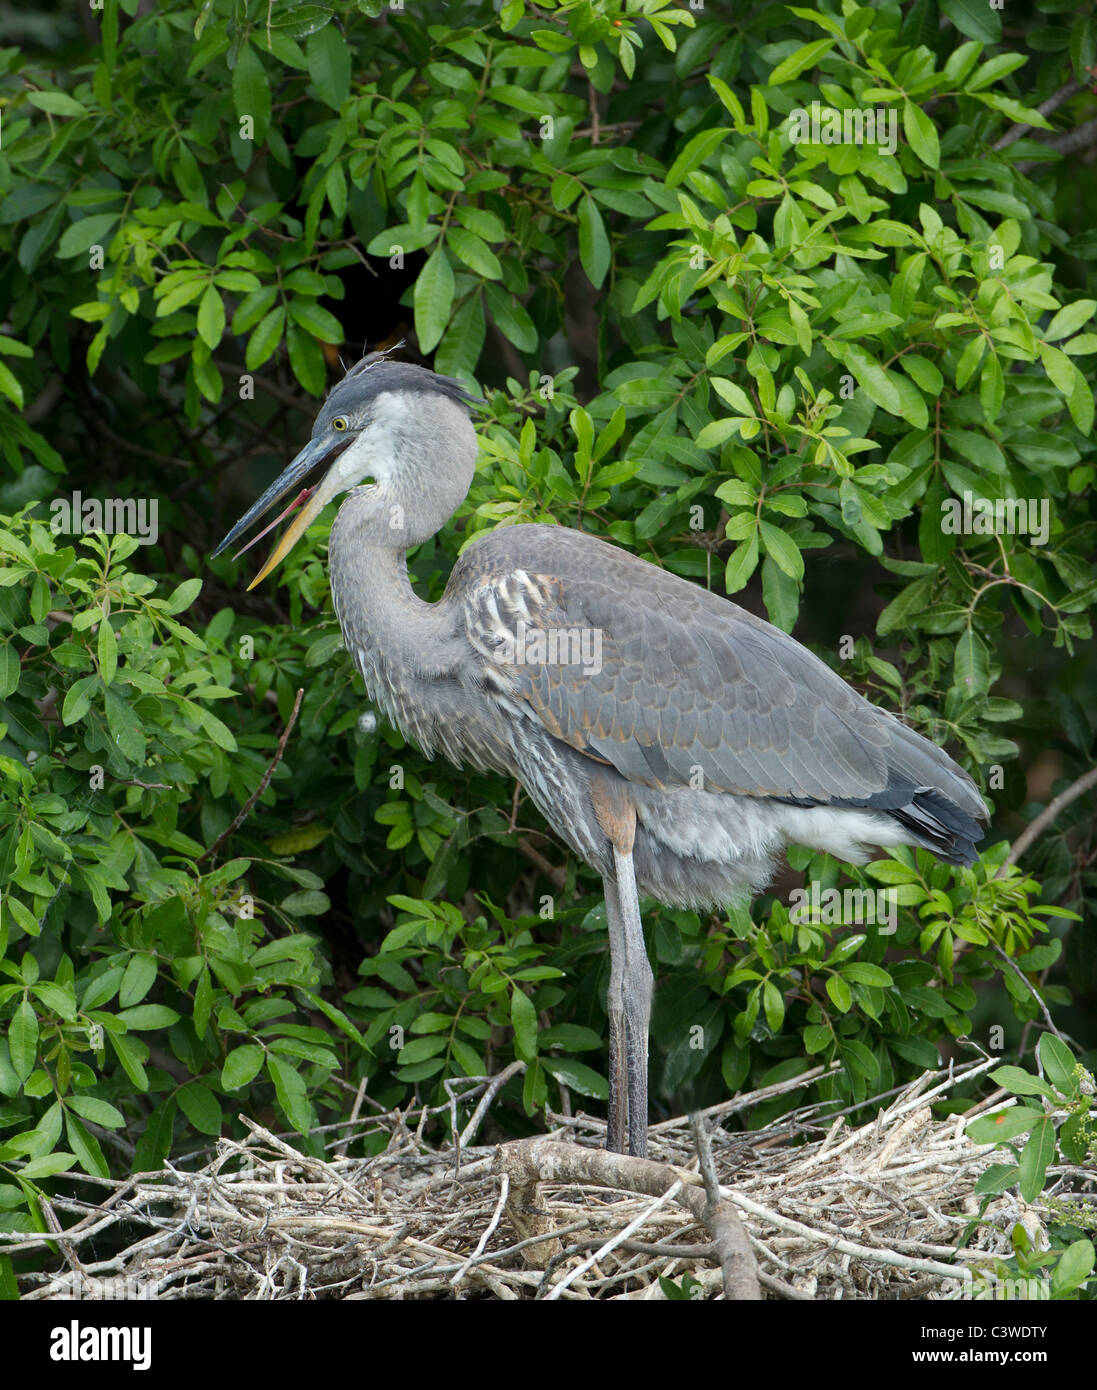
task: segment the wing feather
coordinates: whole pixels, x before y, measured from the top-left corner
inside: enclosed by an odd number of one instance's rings
[[[466,629],[483,661],[486,632],[497,638],[493,659],[513,698],[554,737],[615,767],[626,779],[653,787],[696,786],[698,769],[708,790],[813,803],[904,804],[914,789],[938,789],[970,815],[984,815],[975,786],[938,748],[865,700],[801,644],[734,604],[589,535],[557,527],[530,525],[498,529],[467,548],[451,578],[450,593],[464,604]],[[563,643],[559,660],[518,660],[518,621],[545,632],[584,633],[598,649],[598,662],[575,660],[577,643]]]

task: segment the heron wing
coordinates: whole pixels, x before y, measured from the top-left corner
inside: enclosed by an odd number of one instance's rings
[[[628,780],[655,787],[685,786],[814,804],[903,806],[914,789],[938,789],[976,817],[985,814],[975,786],[937,747],[865,700],[800,643],[732,603],[584,533],[531,524],[495,531],[466,551],[450,583],[462,592],[467,636],[478,654],[483,678],[503,700],[579,751],[614,767]]]

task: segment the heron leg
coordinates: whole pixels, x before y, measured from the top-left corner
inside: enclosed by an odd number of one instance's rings
[[[628,1076],[626,1056],[626,1028],[624,982],[624,971],[626,954],[624,926],[621,912],[618,885],[611,877],[603,880],[610,948],[610,976],[607,994],[607,1011],[609,1027],[609,1099],[606,1147],[609,1152],[624,1153],[626,1128],[628,1116]]]
[[[615,847],[616,890],[624,948],[623,990],[626,1031],[626,1065],[628,1081],[629,1154],[645,1158],[647,1151],[649,1025],[653,983],[653,976],[646,950],[632,853],[622,853]]]

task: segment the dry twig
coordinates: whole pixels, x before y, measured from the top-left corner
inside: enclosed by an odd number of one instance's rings
[[[119,1279],[158,1298],[289,1300],[331,1298],[664,1299],[664,1283],[690,1275],[709,1297],[758,1297],[750,1264],[765,1295],[795,1299],[951,1298],[961,1296],[965,1270],[1009,1257],[1012,1225],[1022,1220],[1038,1245],[1045,1214],[1007,1194],[995,1200],[964,1250],[955,1247],[980,1206],[973,1189],[996,1151],[970,1142],[963,1131],[973,1112],[936,1121],[930,1105],[997,1063],[991,1059],[928,1074],[898,1092],[869,1123],[857,1126],[817,1103],[792,1111],[759,1130],[733,1132],[711,1122],[700,1139],[702,1174],[695,1172],[698,1137],[684,1117],[652,1127],[647,1161],[603,1153],[604,1122],[580,1116],[564,1120],[551,1136],[488,1148],[468,1144],[495,1097],[494,1078],[482,1078],[455,1100],[464,1128],[460,1171],[456,1168],[451,1102],[408,1114],[395,1110],[358,1119],[356,1137],[387,1144],[371,1158],[346,1157],[314,1158],[250,1121],[246,1140],[222,1140],[213,1159],[119,1181],[69,1173],[65,1189],[51,1196],[47,1232],[0,1232],[0,1253],[37,1257],[50,1272],[19,1274],[22,1297],[32,1300],[104,1295],[97,1281]],[[1065,1189],[1092,1192],[1093,1173],[1053,1168]],[[771,1088],[715,1108],[752,1110]]]

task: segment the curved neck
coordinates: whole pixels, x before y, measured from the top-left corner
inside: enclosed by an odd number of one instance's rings
[[[407,402],[380,401],[373,422],[344,457],[359,453],[350,465],[359,469],[372,457],[375,485],[354,489],[344,500],[332,528],[329,547],[329,575],[333,600],[347,647],[361,672],[371,697],[406,731],[418,723],[422,680],[460,667],[462,656],[453,604],[445,598],[436,604],[425,603],[414,592],[407,571],[406,550],[436,535],[466,497],[473,478],[477,451],[477,435],[464,409],[447,400],[424,398],[413,414]]]
[[[372,521],[373,508],[364,494],[351,494],[341,507],[332,528],[329,549],[329,571],[333,601],[347,647],[363,675],[371,696],[385,702],[385,693],[411,689],[417,679],[439,672],[456,659],[456,633],[449,602],[428,603],[417,596],[408,575],[406,549],[378,541]]]

